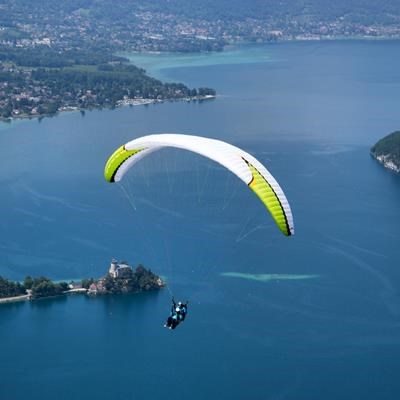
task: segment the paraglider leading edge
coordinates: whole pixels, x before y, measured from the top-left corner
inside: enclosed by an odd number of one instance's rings
[[[141,137],[133,140],[120,147],[111,155],[106,164],[104,174],[106,181],[111,182],[118,182],[129,169],[140,159],[156,150],[167,147],[173,147],[191,151],[211,159],[227,168],[242,180],[259,198],[268,210],[283,234],[289,236],[294,235],[294,224],[290,206],[286,197],[278,183],[265,167],[254,157],[239,148],[219,140],[190,135],[176,134],[155,134]]]

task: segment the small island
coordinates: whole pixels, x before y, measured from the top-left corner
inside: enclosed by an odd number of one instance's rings
[[[387,168],[397,173],[400,173],[400,131],[396,131],[379,140],[371,149],[370,152],[371,156],[381,163]]]
[[[25,300],[30,300],[77,293],[84,293],[90,295],[99,295],[129,293],[135,293],[160,289],[166,285],[161,278],[141,265],[138,265],[135,270],[125,261],[112,260],[108,271],[106,275],[98,279],[83,279],[78,282],[72,281],[68,283],[64,281],[60,282],[55,282],[46,277],[33,278],[28,275],[23,282],[14,282],[0,276],[0,303],[2,303]]]

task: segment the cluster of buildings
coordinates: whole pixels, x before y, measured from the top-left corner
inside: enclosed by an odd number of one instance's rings
[[[400,25],[369,25],[362,23],[356,23],[347,21],[342,17],[341,17],[331,21],[315,21],[305,24],[301,24],[296,21],[294,21],[286,27],[286,29],[282,30],[282,40],[318,40],[344,38],[373,38],[377,37],[394,38],[400,38]]]
[[[122,261],[118,262],[116,259],[112,259],[108,272],[109,276],[114,279],[119,278],[123,279],[124,278],[130,278],[133,272],[133,268],[129,265],[127,261]],[[88,294],[98,294],[104,293],[107,291],[105,282],[107,278],[102,278],[97,281],[91,284],[88,290]]]
[[[220,51],[228,44],[240,42],[265,42],[281,40],[313,40],[360,37],[400,38],[400,15],[390,15],[389,23],[365,22],[362,15],[358,18],[332,17],[320,19],[311,14],[306,18],[300,15],[265,14],[261,17],[228,19],[221,18],[191,17],[186,14],[150,10],[121,2],[116,7],[117,19],[113,18],[98,4],[99,9],[74,9],[65,3],[49,12],[45,2],[27,6],[20,2],[6,0],[0,6],[0,15],[7,23],[0,22],[0,105],[0,119],[27,117],[54,114],[59,111],[92,108],[136,102],[136,96],[142,100],[152,96],[140,93],[127,99],[120,99],[118,104],[111,100],[112,90],[107,91],[106,86],[100,88],[97,94],[83,84],[73,87],[64,77],[59,84],[54,84],[52,77],[34,79],[36,69],[40,66],[62,68],[67,61],[77,64],[100,65],[119,58],[114,55],[124,51],[174,51],[185,52]],[[22,59],[25,63],[29,57],[30,64],[21,64]],[[124,90],[126,86],[120,85],[119,89]]]
[[[357,22],[343,16],[319,19],[310,15],[308,19],[297,15],[290,16],[268,15],[253,18],[231,19],[214,19],[198,17],[190,18],[181,14],[147,10],[134,7],[120,17],[117,24],[106,15],[95,18],[90,13],[80,9],[70,12],[60,7],[51,19],[44,18],[47,9],[31,7],[25,17],[17,7],[13,10],[10,2],[9,18],[18,15],[11,34],[7,34],[8,27],[0,26],[0,46],[27,48],[34,48],[38,46],[45,46],[63,52],[71,50],[85,50],[90,45],[94,46],[98,43],[106,43],[111,51],[125,50],[129,49],[139,51],[174,51],[221,50],[225,44],[241,41],[266,41],[280,39],[286,40],[301,39],[317,39],[352,36],[369,36],[400,37],[400,23],[385,24]]]
[[[129,265],[127,261],[119,261],[112,259],[110,266],[108,270],[108,276],[114,279],[121,278],[119,279],[127,278],[131,278],[133,273],[133,268]],[[107,292],[106,286],[106,282],[107,276],[106,276],[91,283],[88,289],[83,288],[82,282],[70,282],[69,287],[70,291],[78,292],[87,290],[87,294],[99,294]]]
[[[31,81],[31,71],[27,70],[18,70],[10,66],[0,65],[0,72],[8,75],[14,79],[0,81],[0,119],[24,116],[35,116],[40,114],[40,105],[43,100],[48,98],[45,88]]]

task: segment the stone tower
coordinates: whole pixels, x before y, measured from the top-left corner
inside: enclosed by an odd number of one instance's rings
[[[114,278],[116,278],[117,274],[118,264],[117,260],[113,259],[112,258],[111,264],[109,270],[109,274]]]

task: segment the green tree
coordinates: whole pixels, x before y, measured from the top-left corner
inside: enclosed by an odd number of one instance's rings
[[[33,280],[31,276],[26,276],[24,280],[23,284],[26,289],[31,289],[33,285]]]
[[[13,282],[6,279],[0,276],[0,298],[5,297],[12,297],[22,295],[26,293],[24,286],[22,285],[18,282]]]
[[[88,289],[93,282],[94,284],[94,279],[92,278],[88,278],[90,279],[82,279],[81,283],[83,288]]]

